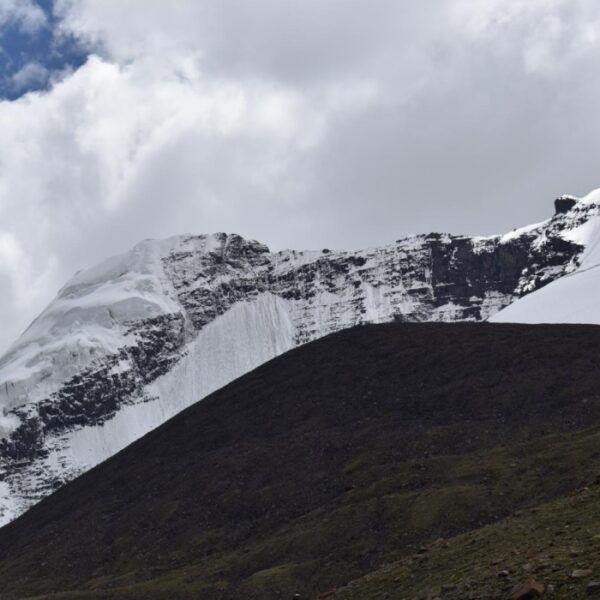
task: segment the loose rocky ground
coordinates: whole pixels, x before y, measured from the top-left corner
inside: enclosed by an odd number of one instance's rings
[[[521,600],[539,597],[575,600],[579,598],[600,597],[600,487],[596,486],[583,488],[557,501],[546,503],[520,511],[494,524],[448,539],[440,539],[425,545],[416,552],[393,564],[388,565],[331,593],[329,597],[341,600],[390,598],[462,600],[506,599]]]

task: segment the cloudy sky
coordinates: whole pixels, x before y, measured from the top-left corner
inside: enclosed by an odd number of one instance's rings
[[[0,351],[19,334],[73,272],[145,239],[183,233],[234,232],[264,241],[274,248],[351,248],[388,243],[409,233],[436,231],[476,234],[501,232],[551,215],[553,197],[563,193],[582,195],[600,185],[600,2],[589,0],[171,0],[0,0]]]

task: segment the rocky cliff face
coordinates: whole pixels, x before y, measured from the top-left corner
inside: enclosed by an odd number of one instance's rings
[[[322,251],[300,252],[290,250],[273,253],[263,244],[233,235],[183,236],[160,241],[146,240],[127,253],[76,275],[0,361],[0,520],[5,523],[52,490],[126,446],[185,407],[265,361],[294,346],[347,327],[370,322],[485,320],[517,299],[576,269],[585,246],[572,234],[598,215],[598,204],[563,197],[556,202],[556,214],[547,221],[500,236],[474,238],[435,233],[404,238],[391,245],[354,252]]]

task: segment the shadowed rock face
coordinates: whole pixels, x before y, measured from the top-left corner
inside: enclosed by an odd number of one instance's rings
[[[478,238],[435,233],[404,238],[391,245],[352,252],[331,251],[309,252],[286,251],[273,253],[262,244],[236,235],[182,236],[167,241],[145,241],[129,253],[74,278],[25,335],[0,362],[0,402],[5,414],[19,420],[0,442],[0,520],[6,522],[40,498],[127,445],[186,406],[282,351],[339,330],[369,322],[483,321],[518,298],[541,287],[575,268],[583,247],[564,236],[598,212],[597,205],[572,205],[565,212],[566,200],[553,218],[540,224],[502,236]],[[201,336],[227,322],[227,332],[218,335],[222,363],[216,365]],[[253,321],[263,340],[258,347],[237,344],[237,331]],[[74,320],[85,341],[85,357],[81,353],[81,342],[72,347],[62,342],[63,331],[71,335]],[[30,369],[26,379],[13,376],[16,363]],[[131,304],[131,273],[143,282],[135,284],[136,304]],[[110,285],[114,293],[104,305],[100,295]],[[238,365],[225,377],[222,366],[230,362]],[[248,307],[245,313],[234,318],[234,307]],[[181,391],[181,379],[190,380],[185,393]],[[282,322],[291,333],[282,337]],[[258,317],[257,305],[269,318]],[[101,341],[110,334],[111,346]],[[128,416],[111,428],[126,411]]]

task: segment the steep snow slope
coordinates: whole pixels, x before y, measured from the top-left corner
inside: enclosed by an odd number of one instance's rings
[[[584,250],[580,255],[578,267],[572,272],[527,296],[523,297],[495,315],[489,321],[496,322],[542,323],[577,323],[600,324],[600,190],[596,190],[587,196],[579,200],[570,212],[573,218],[581,214],[586,214],[586,220],[566,233],[564,237],[582,246]]]
[[[127,324],[134,320],[156,318],[162,315],[178,311],[178,304],[171,299],[174,295],[172,287],[162,271],[160,257],[175,247],[176,239],[162,242],[143,242],[122,256],[112,257],[99,265],[76,275],[59,293],[57,298],[31,325],[0,361],[3,385],[2,398],[5,411],[24,403],[40,400],[56,390],[62,382],[107,356],[114,354],[133,340]],[[126,369],[127,365],[121,362],[114,369]]]
[[[196,401],[263,363],[293,347],[293,327],[281,300],[267,293],[256,300],[236,305],[224,315],[210,323],[191,341],[182,348],[182,357],[172,368],[145,387],[141,402],[125,404],[108,420],[72,428],[55,433],[49,432],[44,441],[44,453],[34,462],[36,470],[43,472],[43,481],[32,475],[31,469],[16,470],[9,478],[11,488],[19,490],[19,495],[4,510],[4,518],[11,518],[11,511],[24,509],[29,503],[28,499],[53,488],[108,458]]]
[[[180,236],[160,241],[147,239],[126,253],[76,275],[0,361],[0,522],[7,522],[49,492],[114,453],[193,402],[272,357],[297,345],[338,330],[367,322],[484,320],[520,297],[578,269],[583,251],[591,253],[593,232],[585,238],[586,227],[592,227],[598,211],[595,203],[564,198],[557,200],[556,213],[550,220],[500,236],[480,238],[434,234],[407,237],[391,245],[354,252],[320,251],[271,253],[265,245],[236,235]]]

